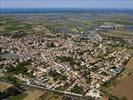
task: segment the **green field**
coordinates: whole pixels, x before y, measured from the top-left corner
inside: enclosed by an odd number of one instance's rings
[[[94,28],[96,26],[103,24],[104,22],[108,22],[125,25],[133,25],[133,18],[132,14],[128,13],[102,13],[104,12],[98,13],[93,12],[95,13],[89,12],[91,13],[54,13],[36,14],[14,14],[12,15],[8,14],[4,14],[0,15],[0,33],[1,31],[4,32],[21,31],[25,31],[30,34],[30,33],[34,34],[35,33],[39,33],[56,32],[67,33],[65,34],[74,33],[78,33],[85,32],[89,30]],[[108,34],[105,32],[102,33],[108,35],[125,36],[129,36],[129,37],[133,36],[133,31],[130,32],[129,30],[117,30],[113,31],[109,31]],[[39,30],[40,31],[35,31],[35,30]]]

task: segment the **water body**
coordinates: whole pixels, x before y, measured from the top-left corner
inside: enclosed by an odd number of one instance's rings
[[[67,14],[67,12],[72,13],[83,13],[87,12],[92,13],[111,13],[109,12],[116,13],[122,13],[120,12],[128,13],[132,13],[133,15],[133,9],[112,9],[100,8],[102,9],[96,8],[92,9],[82,8],[0,8],[0,13],[62,13],[66,12]]]

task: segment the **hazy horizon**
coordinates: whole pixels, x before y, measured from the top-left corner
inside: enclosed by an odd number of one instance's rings
[[[78,8],[93,9],[97,8],[102,9],[104,8],[109,9],[133,9],[133,0],[1,0],[0,3],[1,8]]]

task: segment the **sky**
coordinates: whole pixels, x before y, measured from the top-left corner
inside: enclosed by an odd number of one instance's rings
[[[3,8],[118,8],[116,9],[124,8],[133,9],[133,0],[0,0],[0,7]]]

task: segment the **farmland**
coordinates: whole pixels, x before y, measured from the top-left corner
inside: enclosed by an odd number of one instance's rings
[[[38,89],[32,90],[34,89],[30,89],[28,92],[28,90],[26,91],[27,95],[24,99],[25,100],[32,100],[30,99],[34,100],[38,100],[40,96],[44,94],[46,92],[42,92],[42,91]],[[34,99],[33,97],[34,94]]]
[[[61,100],[62,96],[60,95],[49,92],[39,89],[33,88],[28,88],[27,86],[27,90],[24,91],[24,92],[17,95],[8,97],[8,99],[6,100],[41,100],[39,99],[44,100]],[[34,99],[33,97],[34,95]]]
[[[130,76],[126,78],[115,87],[114,86],[113,90],[110,91],[111,94],[117,97],[122,98],[126,98],[128,100],[133,100],[133,94],[132,96],[133,90],[133,86],[132,88],[133,80],[133,75],[130,75]]]
[[[3,31],[9,32],[10,31],[20,31],[25,30],[26,32],[30,30],[32,30],[31,34],[32,32],[33,34],[35,30],[38,30],[43,33],[57,31],[55,32],[68,33],[80,33],[90,30],[88,29],[92,29],[98,25],[105,23],[103,22],[108,22],[113,23],[125,25],[133,25],[132,19],[133,20],[132,14],[121,14],[113,13],[115,14],[107,13],[73,13],[75,14],[69,13],[43,13],[41,14],[3,14],[0,15],[1,25],[0,32]],[[112,31],[106,33],[110,33],[107,35],[113,35],[115,34],[117,36],[133,36],[133,33],[126,30],[118,30],[114,32]],[[27,23],[24,23],[25,22]]]
[[[110,92],[110,94],[114,95],[115,96],[120,98],[124,98],[128,100],[133,100],[133,94],[132,96],[133,90],[133,86],[132,88],[133,80],[133,58],[132,56],[126,66],[126,70],[122,73],[125,78],[119,83],[115,86],[113,88]]]
[[[102,32],[101,33],[101,34],[109,36],[121,37],[128,38],[133,38],[133,31],[125,30],[112,30],[114,31],[110,30],[112,31]]]

